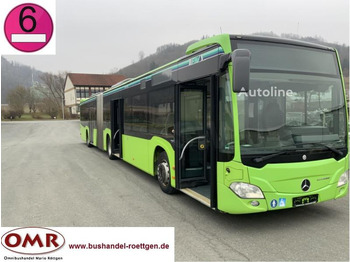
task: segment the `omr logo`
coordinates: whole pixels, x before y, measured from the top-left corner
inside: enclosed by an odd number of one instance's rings
[[[57,250],[63,246],[65,242],[63,235],[56,231],[51,229],[38,227],[27,227],[25,228],[18,228],[10,231],[4,234],[1,239],[1,244],[7,249],[13,252],[24,254],[33,255],[44,254],[52,252]]]

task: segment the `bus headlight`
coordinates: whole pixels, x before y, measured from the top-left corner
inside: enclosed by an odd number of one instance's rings
[[[262,192],[259,187],[250,184],[238,182],[235,182],[230,185],[230,189],[241,198],[246,198],[264,199],[264,196]]]
[[[345,185],[348,181],[349,170],[347,170],[347,171],[343,173],[340,177],[338,181],[338,183],[337,187],[339,187]]]

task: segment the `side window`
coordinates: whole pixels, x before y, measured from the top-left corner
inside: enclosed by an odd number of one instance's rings
[[[220,76],[219,83],[219,161],[227,161],[232,160],[234,153],[234,132],[233,123],[232,100],[232,90],[231,92],[229,74],[227,73]]]
[[[130,97],[124,98],[124,130],[126,133],[130,132],[147,133],[169,137],[174,137],[174,90],[173,86],[169,86],[169,87],[151,91],[151,92]]]
[[[81,98],[81,94],[80,87],[77,87],[76,90],[76,98]]]
[[[124,101],[124,130],[126,131],[143,132],[147,132],[148,115],[147,100],[147,95],[145,94],[141,94],[143,95],[138,95],[131,97],[126,98]]]
[[[173,136],[174,124],[174,90],[172,86],[170,87],[159,90],[153,91],[149,93],[149,132],[155,134],[166,136]]]
[[[147,132],[147,120],[148,116],[147,99],[147,95],[145,94],[141,94],[143,95],[138,95],[133,97],[132,100],[132,130],[138,132]]]
[[[110,122],[110,98],[104,98],[103,113],[103,118],[104,122]]]
[[[127,131],[131,131],[132,129],[132,106],[131,102],[132,98],[130,97],[129,97],[124,100],[124,130]]]
[[[86,104],[81,106],[80,107],[81,112],[80,116],[80,120],[83,122],[89,121],[89,107],[87,106],[90,106]],[[88,124],[86,123],[82,123],[86,125]]]

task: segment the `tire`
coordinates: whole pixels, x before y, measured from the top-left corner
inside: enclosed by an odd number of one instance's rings
[[[89,139],[88,133],[86,130],[86,143],[87,147],[92,147],[92,146]]]
[[[107,148],[108,158],[111,160],[117,159],[116,158],[112,153],[112,147],[111,138],[110,140],[109,136],[107,136]]]
[[[156,166],[156,173],[158,180],[159,185],[161,189],[164,193],[171,194],[173,194],[177,192],[177,190],[171,186],[170,179],[170,170],[169,161],[166,152],[162,151],[159,155],[157,159]]]

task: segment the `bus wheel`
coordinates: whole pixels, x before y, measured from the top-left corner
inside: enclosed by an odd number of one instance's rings
[[[86,130],[86,144],[89,148],[90,147],[92,146],[89,139],[88,133]]]
[[[176,192],[176,189],[171,186],[170,179],[170,170],[168,158],[166,152],[162,151],[159,155],[157,159],[157,168],[156,175],[157,173],[158,180],[160,187],[163,192],[168,194],[172,194]]]
[[[114,160],[115,158],[115,157],[112,152],[112,143],[108,135],[107,138],[107,150],[108,156],[110,160]]]

